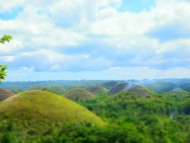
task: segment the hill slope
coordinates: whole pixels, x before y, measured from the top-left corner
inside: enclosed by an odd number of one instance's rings
[[[121,83],[123,84],[119,84],[113,88],[109,91],[109,94],[117,94],[123,91],[127,91],[131,93],[134,93],[141,96],[146,97],[150,96],[155,94],[155,93],[151,91],[144,87],[138,85],[127,83]]]
[[[108,91],[109,90],[104,87],[98,86],[94,86],[90,88],[89,87],[89,91],[94,94],[106,94]]]
[[[72,100],[83,100],[95,98],[95,95],[90,92],[87,90],[83,88],[76,88],[69,91],[69,92],[64,95],[64,97],[68,98]]]
[[[151,97],[157,93],[153,93],[155,92],[149,90],[146,88],[136,85],[132,87],[127,90],[131,93],[134,93],[140,96],[145,97]]]
[[[117,81],[108,81],[110,82],[105,82],[107,83],[103,84],[104,87],[110,89],[114,87],[119,84]]]
[[[11,132],[16,132],[19,136],[19,138],[24,140],[29,137],[32,138],[38,138],[42,137],[46,134],[53,134],[55,129],[56,133],[60,131],[64,128],[69,125],[74,125],[79,128],[80,126],[87,123],[93,125],[102,125],[104,124],[102,120],[94,114],[83,107],[63,97],[50,93],[42,91],[36,91],[27,91],[16,95],[8,99],[3,101],[0,105],[0,130],[6,131],[11,129]],[[1,132],[0,134],[0,141],[1,139]]]
[[[127,90],[128,84],[129,83],[123,83],[116,85],[116,86],[111,89],[110,88],[109,94],[116,94],[121,92]]]
[[[4,100],[14,95],[14,93],[10,91],[3,88],[0,88],[0,101]]]
[[[37,86],[30,89],[33,90],[39,90],[49,92],[60,95],[63,95],[66,91],[63,86],[47,86],[39,85],[41,86]]]

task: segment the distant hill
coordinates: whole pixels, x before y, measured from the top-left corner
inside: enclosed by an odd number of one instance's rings
[[[72,100],[83,100],[95,98],[95,95],[90,92],[84,88],[80,87],[72,89],[69,91],[69,92],[64,95],[64,97],[65,97]]]
[[[155,92],[160,93],[169,92],[173,90],[173,89],[178,87],[178,85],[174,83],[170,82],[151,82],[145,85],[148,89],[149,89]]]
[[[170,93],[175,94],[188,94],[186,95],[190,94],[190,93],[187,92],[187,91],[180,88],[175,88],[171,91],[170,92]]]
[[[155,94],[155,93],[141,86],[129,83],[123,83],[119,84],[113,88],[109,91],[109,94],[113,95],[114,94],[121,93],[119,92],[126,91],[131,92],[141,96],[147,97],[152,95]]]
[[[190,91],[190,83],[186,84],[184,84],[180,86],[183,90]]]
[[[109,90],[104,87],[98,86],[94,86],[88,89],[91,93],[96,94],[106,94],[108,91]]]
[[[64,90],[66,89],[62,86],[46,86],[41,85],[31,88],[31,90],[40,90],[49,92],[54,93],[60,95],[61,95],[65,94],[67,90]]]
[[[14,93],[10,91],[3,88],[0,88],[0,101],[4,100],[14,95]]]
[[[128,85],[128,83],[122,83],[117,85],[111,89],[110,90],[108,93],[111,94],[116,94],[122,91],[126,90],[126,88]]]
[[[64,97],[59,96],[55,94],[49,93],[48,92],[33,90],[35,91],[27,91],[16,95],[5,100],[0,104],[0,128],[6,130],[7,125],[11,127],[11,131],[17,133],[20,139],[26,140],[28,138],[34,138],[38,136],[44,136],[47,134],[53,134],[55,129],[56,132],[61,131],[65,127],[71,124],[76,125],[74,126],[79,127],[86,123],[94,125],[102,125],[105,123],[101,119],[94,114],[83,107],[74,102],[69,100]]]
[[[128,89],[129,92],[134,93],[141,96],[146,97],[152,97],[150,96],[157,94],[152,91],[148,90],[148,89],[141,86],[136,85]]]
[[[114,87],[119,84],[117,81],[110,81],[105,83],[104,82],[103,87],[110,89]]]

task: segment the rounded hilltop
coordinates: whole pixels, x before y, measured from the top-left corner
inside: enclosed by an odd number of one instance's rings
[[[29,91],[23,92],[14,96],[9,98],[9,99],[3,101],[0,106],[0,113],[9,117],[16,117],[20,118],[21,114],[26,116],[27,117],[31,116],[39,118],[42,117],[54,121],[59,121],[63,123],[66,122],[73,122],[78,121],[76,122],[85,121],[89,121],[93,123],[102,123],[101,119],[89,111],[85,108],[72,101],[65,98],[52,93],[41,91],[35,90],[31,90]]]
[[[88,89],[91,93],[96,94],[106,94],[108,91],[109,90],[104,87],[100,86],[94,86]]]
[[[128,83],[122,83],[120,84],[119,84],[110,89],[108,93],[112,95],[112,94],[116,94],[126,90],[126,88],[128,85]]]
[[[133,93],[135,93],[137,95],[144,97],[153,97],[156,93],[144,87],[137,85],[135,85],[128,89],[128,92]]]
[[[14,95],[14,93],[6,89],[2,88],[0,88],[0,101],[2,101]]]
[[[13,131],[14,132],[18,132],[20,134],[21,138],[26,136],[29,137],[40,135],[41,136],[47,132],[54,132],[48,130],[53,130],[60,131],[64,128],[71,125],[78,127],[88,124],[101,126],[105,123],[97,116],[85,108],[70,100],[58,95],[51,93],[42,91],[32,90],[20,93],[3,101],[0,105],[0,127],[7,125],[10,125]],[[32,131],[32,136],[31,134]]]
[[[71,89],[69,92],[64,95],[64,97],[65,97],[72,100],[85,100],[95,98],[95,95],[84,88],[83,87],[79,87],[77,88]]]
[[[128,91],[126,92],[132,93],[145,97],[149,97],[155,94],[153,91],[147,89],[147,88],[137,85],[129,83],[121,83],[123,84],[119,84],[112,88],[109,92],[109,94],[114,95],[112,94],[117,94],[123,91]]]

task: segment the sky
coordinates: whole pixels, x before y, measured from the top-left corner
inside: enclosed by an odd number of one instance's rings
[[[116,80],[139,79],[179,78],[190,78],[190,0],[95,0],[9,0],[0,0],[0,37],[5,34],[9,34],[13,36],[13,40],[9,43],[0,46],[0,63],[8,65],[6,81],[25,81],[48,80],[79,80],[83,79],[94,80]]]

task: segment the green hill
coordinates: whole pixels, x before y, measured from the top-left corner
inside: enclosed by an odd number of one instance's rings
[[[14,95],[14,93],[10,91],[3,88],[0,88],[0,101],[2,101]]]
[[[94,86],[90,88],[89,87],[89,91],[94,94],[106,94],[108,91],[109,90],[104,87],[98,86]]]
[[[119,84],[114,87],[110,89],[108,93],[111,94],[116,94],[121,92],[125,90],[126,90],[126,88],[128,85],[128,83],[122,83],[120,84]]]
[[[103,86],[109,89],[113,88],[114,87],[119,84],[117,81],[108,81],[110,82],[106,82]]]
[[[65,94],[66,91],[64,87],[62,86],[46,86],[41,85],[34,87],[30,90],[40,90],[53,93],[56,94],[61,95]]]
[[[131,93],[139,95],[144,97],[148,97],[153,95],[156,94],[152,91],[144,87],[138,85],[127,83],[123,83],[119,84],[113,88],[109,91],[109,95],[110,93],[111,95],[121,93],[123,91],[127,91]]]
[[[34,91],[30,90],[32,91],[27,91],[16,95],[8,99],[3,101],[0,105],[0,142],[3,132],[11,131],[12,133],[16,133],[21,140],[25,140],[28,138],[41,138],[47,135],[58,133],[62,130],[67,126],[72,125],[76,125],[74,126],[79,127],[84,124],[97,125],[102,125],[105,123],[101,119],[94,114],[83,107],[63,97],[50,93],[42,91]]]
[[[152,91],[148,89],[141,86],[136,85],[127,90],[131,93],[135,93],[137,95],[144,97],[151,97],[156,94],[157,93],[155,93]]]
[[[176,95],[183,94],[189,95],[189,93],[187,91],[180,88],[175,88],[171,91],[169,91],[173,94],[178,94]]]
[[[145,85],[146,87],[147,88],[157,93],[161,94],[162,93],[169,92],[178,87],[178,85],[174,83],[170,82],[160,82],[162,81],[158,82],[149,83]],[[186,90],[183,88],[182,88],[182,89]]]
[[[90,92],[89,91],[85,89],[80,87],[81,88],[75,88],[71,90],[63,96],[67,98],[68,98],[72,100],[85,100],[95,98],[95,95]]]

